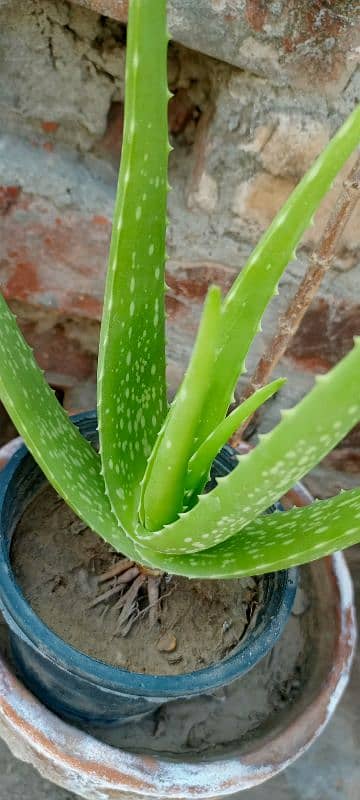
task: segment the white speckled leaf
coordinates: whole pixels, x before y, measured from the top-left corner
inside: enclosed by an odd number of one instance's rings
[[[15,318],[0,294],[0,398],[31,453],[52,485],[74,511],[98,534],[130,557],[134,552],[133,543],[120,528],[106,497],[99,456],[89,443],[84,439],[58,402],[53,391],[49,387],[18,327]]]
[[[316,502],[306,507],[259,517],[242,529],[240,533],[211,549],[190,555],[164,555],[146,548],[138,548],[138,557],[159,568],[174,574],[178,574],[193,578],[231,578],[266,573],[307,563],[353,545],[360,540],[360,489],[348,491],[328,500]]]
[[[213,285],[209,290],[205,303],[196,340],[182,384],[171,407],[155,448],[155,457],[150,459],[149,466],[143,481],[143,513],[147,530],[158,530],[166,523],[174,520],[183,507],[185,478],[196,432],[199,417],[207,392],[208,382],[214,368],[216,345],[219,328],[221,308],[221,290]]]
[[[114,218],[101,333],[98,375],[98,411],[101,457],[107,492],[117,516],[126,529],[131,530],[137,516],[141,480],[151,451],[167,411],[165,374],[164,284],[168,141],[167,128],[167,55],[166,0],[132,0],[129,7],[126,72],[125,120],[121,166]]]
[[[260,329],[260,321],[269,302],[277,291],[277,285],[286,266],[293,256],[295,249],[321,201],[338,173],[352,152],[360,142],[360,106],[358,106],[319,156],[295,189],[255,248],[249,260],[225,298],[218,356],[213,378],[209,387],[208,398],[198,430],[199,442],[203,441],[224,418],[239,376],[245,369],[245,360],[252,341]]]
[[[237,407],[223,421],[215,430],[200,446],[189,461],[188,470],[185,483],[185,488],[188,495],[188,504],[192,506],[191,498],[199,495],[208,479],[211,466],[216,456],[236,430],[251,416],[256,412],[259,407],[280,390],[287,380],[280,378],[261,388]]]
[[[359,379],[360,369],[360,342],[328,375],[319,377],[313,390],[292,410],[284,413],[281,423],[250,453],[240,458],[237,468],[191,508],[169,524],[162,524],[177,515],[185,485],[188,462],[194,452],[199,463],[209,459],[230,422],[224,420],[233,389],[265,309],[302,233],[339,170],[360,140],[360,107],[355,110],[293,193],[260,242],[227,297],[219,315],[220,301],[215,289],[209,295],[213,313],[201,332],[184,386],[188,394],[179,395],[166,424],[164,277],[168,146],[167,129],[167,59],[166,0],[131,0],[129,8],[124,139],[106,286],[98,369],[98,405],[101,458],[66,416],[43,377],[5,301],[0,296],[0,396],[23,438],[50,482],[77,514],[95,531],[124,554],[175,573],[193,576],[224,577],[265,572],[316,558],[359,540],[360,490],[356,490],[308,508],[269,517],[258,516],[324,457],[360,419]],[[144,481],[143,507],[147,525],[160,527],[151,533],[138,521],[141,483],[152,451],[148,476],[154,483]],[[170,464],[169,497],[157,493],[163,472]],[[209,342],[201,339],[207,329]]]
[[[138,533],[138,542],[146,543],[154,550],[173,553],[194,552],[208,548],[225,540],[237,533],[273,503],[297,481],[311,469],[337,444],[360,419],[360,397],[359,386],[360,364],[360,338],[356,338],[354,347],[328,374],[318,376],[314,387],[295,408],[284,412],[281,422],[269,433],[261,437],[258,446],[247,455],[239,457],[239,464],[231,474],[218,480],[218,486],[209,493],[200,497],[197,505],[172,524],[151,535]]]

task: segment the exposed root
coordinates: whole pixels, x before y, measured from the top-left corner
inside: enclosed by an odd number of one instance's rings
[[[130,631],[135,623],[138,617],[136,610],[129,618],[127,622],[123,625],[122,625],[120,633],[123,638],[127,636],[127,635]]]
[[[136,604],[138,592],[146,579],[144,575],[140,574],[134,581],[126,593],[122,596],[123,608],[119,616],[117,628],[117,632],[125,636],[129,631],[130,629],[129,624],[130,618],[136,615],[137,608]]]
[[[108,612],[109,608],[109,606],[105,604],[100,614],[100,619],[103,620]]]
[[[123,587],[119,584],[115,584],[113,587],[95,598],[89,605],[90,609],[95,607],[101,603],[105,602],[111,598],[115,595],[123,591]]]
[[[131,582],[133,580],[139,575],[139,570],[137,566],[133,566],[121,575],[117,577],[115,585],[110,589],[98,596],[91,602],[90,607],[91,608],[107,600],[116,594],[123,591],[124,585]]]
[[[160,591],[161,577],[150,577],[149,575],[147,582],[147,590],[149,605],[149,625],[151,629],[158,623],[159,605],[159,597]]]
[[[134,562],[129,559],[125,558],[117,562],[108,570],[104,573],[98,576],[98,583],[108,582],[107,581],[123,573],[127,570],[134,565]]]
[[[97,586],[108,583],[109,588],[97,595],[89,605],[91,609],[104,603],[104,608],[101,612],[101,619],[110,607],[119,611],[119,615],[115,635],[126,636],[136,621],[141,617],[148,615],[150,628],[155,627],[159,622],[161,600],[167,596],[170,592],[161,593],[163,573],[143,567],[126,558],[121,558],[105,572],[97,576]],[[117,597],[115,603],[110,602]]]
[[[138,565],[139,567],[140,572],[146,576],[155,577],[162,577],[163,573],[163,572],[157,569],[153,569],[149,567],[142,565]]]

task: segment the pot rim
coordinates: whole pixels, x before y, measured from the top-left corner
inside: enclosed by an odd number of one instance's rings
[[[297,584],[297,569],[293,568],[269,574],[266,578],[267,603],[263,614],[259,613],[258,624],[245,638],[243,646],[237,647],[235,651],[221,661],[199,670],[175,675],[156,675],[139,673],[113,666],[85,654],[66,642],[48,627],[33,610],[22,593],[14,578],[10,558],[9,548],[2,542],[2,557],[0,561],[0,607],[11,629],[34,649],[68,672],[76,675],[108,692],[156,698],[163,700],[200,694],[226,684],[246,673],[269,651],[281,634],[289,617],[293,605]],[[21,446],[12,457],[0,476],[0,530],[5,527],[6,499],[17,479],[20,470],[26,468],[26,459],[29,459],[29,475],[33,464],[41,476],[41,471],[25,446]],[[93,424],[96,419],[96,412],[90,411],[76,415],[71,419],[82,428]],[[16,516],[11,527],[12,533],[18,520]]]
[[[347,684],[356,641],[356,631],[351,580],[343,554],[338,553],[323,560],[332,583],[337,602],[338,633],[333,664],[315,701],[298,715],[286,729],[264,743],[254,743],[253,749],[242,757],[231,756],[209,761],[195,762],[186,758],[180,762],[173,762],[161,757],[135,755],[112,747],[94,739],[89,735],[60,720],[33,696],[10,671],[4,659],[0,656],[0,711],[5,723],[8,744],[13,745],[15,753],[19,752],[19,736],[24,748],[20,754],[33,762],[46,777],[55,776],[55,780],[85,797],[99,798],[103,796],[122,797],[153,797],[179,800],[197,798],[204,799],[230,795],[259,784],[281,771],[301,755],[321,733],[335,709]]]

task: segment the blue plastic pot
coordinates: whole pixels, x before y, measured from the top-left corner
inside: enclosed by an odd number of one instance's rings
[[[256,623],[235,651],[219,663],[197,671],[174,676],[160,676],[139,674],[105,664],[80,652],[62,640],[41,621],[28,604],[15,580],[10,561],[10,552],[13,533],[27,505],[45,482],[43,474],[24,446],[13,457],[0,475],[0,607],[9,627],[12,653],[16,668],[25,685],[52,710],[61,716],[81,726],[104,728],[117,725],[125,719],[151,711],[166,701],[210,692],[229,683],[244,674],[269,652],[285,626],[293,604],[296,588],[296,570],[282,571],[264,577],[264,605],[257,617]],[[96,444],[97,436],[95,411],[73,417],[83,435]],[[224,474],[234,466],[231,449],[227,448],[216,462],[218,472]]]

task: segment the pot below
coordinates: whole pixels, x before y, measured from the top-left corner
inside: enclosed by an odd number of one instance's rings
[[[180,754],[176,759],[156,752],[137,754],[105,744],[62,721],[38,701],[19,681],[4,655],[0,655],[0,732],[15,755],[33,764],[43,776],[89,800],[148,800],[152,798],[181,800],[214,799],[232,795],[263,782],[283,769],[304,752],[323,730],[331,716],[346,686],[355,643],[355,628],[351,581],[342,555],[338,554],[302,569],[300,579],[309,586],[307,592],[295,607],[292,619],[273,651],[281,658],[281,650],[295,647],[300,622],[307,617],[309,660],[307,664],[307,678],[303,681],[298,694],[267,717],[259,721],[257,726],[218,751]],[[243,692],[238,692],[237,714],[241,715],[245,703],[252,705],[247,683],[269,667],[268,658],[240,681],[245,683]],[[167,704],[164,708],[170,722],[174,707],[179,709],[179,702]],[[234,694],[229,697],[229,720],[235,716]],[[152,744],[156,748],[156,737]]]
[[[221,661],[199,670],[178,675],[146,675],[111,666],[84,654],[61,639],[41,621],[26,601],[14,578],[10,560],[11,540],[17,523],[28,503],[43,484],[45,478],[25,448],[21,448],[10,461],[0,478],[0,527],[1,531],[0,586],[0,604],[10,629],[12,654],[18,672],[25,684],[50,708],[61,716],[79,725],[94,729],[117,726],[126,719],[150,712],[168,700],[191,697],[213,692],[244,675],[269,652],[284,629],[293,604],[296,588],[296,570],[283,571],[263,577],[263,606],[240,645]],[[96,443],[96,415],[92,411],[78,416],[75,420],[84,436]],[[221,470],[227,472],[234,466],[226,458]]]

